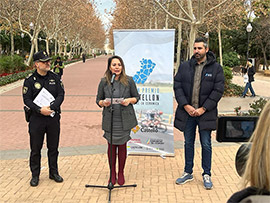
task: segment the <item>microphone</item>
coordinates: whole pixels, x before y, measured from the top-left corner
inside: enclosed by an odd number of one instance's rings
[[[111,83],[112,85],[115,79],[116,75],[114,72],[111,79]]]

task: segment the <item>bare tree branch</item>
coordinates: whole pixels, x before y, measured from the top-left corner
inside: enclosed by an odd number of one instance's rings
[[[176,0],[177,3],[183,13],[192,21],[193,19],[185,10],[180,3],[179,0]]]
[[[224,1],[218,4],[210,9],[208,9],[210,10],[206,12],[203,16],[204,17],[213,10],[221,6],[229,0],[224,0]]]
[[[183,19],[185,18],[180,18],[176,16],[175,16],[168,11],[161,3],[160,5],[160,2],[156,0],[154,0],[164,11],[165,12],[174,19],[189,23],[193,22],[191,20]]]

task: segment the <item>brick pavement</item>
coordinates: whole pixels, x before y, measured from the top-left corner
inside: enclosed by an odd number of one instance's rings
[[[36,189],[29,186],[30,174],[27,155],[29,154],[29,136],[27,132],[27,124],[24,120],[24,115],[22,109],[21,86],[11,90],[0,93],[0,115],[1,119],[0,128],[0,155],[4,155],[0,161],[1,166],[0,177],[0,202],[106,202],[108,191],[104,189],[85,188],[84,184],[95,184],[106,185],[109,171],[106,154],[106,141],[102,138],[101,123],[101,113],[95,102],[95,97],[97,85],[105,70],[107,57],[103,56],[89,60],[85,63],[79,62],[70,66],[64,70],[63,80],[65,85],[66,97],[62,107],[60,150],[59,165],[60,173],[66,180],[62,183],[58,184],[48,179],[47,158],[42,158],[42,170],[40,184]],[[183,135],[175,129],[175,157],[168,157],[164,159],[154,156],[129,156],[127,162],[126,173],[127,184],[138,183],[137,188],[113,189],[112,196],[112,202],[225,202],[231,194],[239,189],[238,185],[239,179],[235,171],[234,162],[236,152],[239,146],[238,144],[219,144],[213,141],[213,178],[214,188],[210,192],[204,189],[202,183],[200,161],[201,163],[200,147],[196,147],[194,174],[195,180],[182,186],[176,185],[174,180],[181,175],[184,163],[183,152]],[[228,100],[221,105],[223,112],[233,112],[232,106],[228,106]],[[241,102],[245,104],[244,100],[236,100]]]
[[[184,162],[183,155],[183,149],[177,149],[175,152],[175,157],[168,157],[164,159],[154,156],[129,156],[127,162],[125,170],[126,184],[137,184],[137,188],[124,188],[112,190],[112,202],[129,202],[133,203],[142,202],[164,203],[185,202],[225,202],[232,193],[240,189],[238,186],[239,180],[234,167],[234,160],[238,145],[224,147],[215,147],[213,154],[213,178],[214,188],[208,191],[203,188],[200,164],[200,148],[196,148],[194,172],[194,181],[188,183],[184,185],[175,185],[175,179],[179,177],[182,172]],[[30,176],[29,174],[28,159],[1,160],[0,185],[0,198],[1,202],[83,202],[107,202],[108,189],[84,188],[85,184],[91,184],[106,185],[109,177],[109,170],[106,153],[92,155],[74,156],[59,157],[59,163],[60,173],[65,179],[63,183],[56,183],[48,178],[47,158],[42,158],[42,168],[39,186],[34,188],[29,186]]]

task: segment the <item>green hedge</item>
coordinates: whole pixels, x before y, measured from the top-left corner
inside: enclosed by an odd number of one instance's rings
[[[2,86],[16,81],[22,79],[26,78],[27,76],[34,72],[34,70],[27,70],[27,71],[16,73],[9,75],[1,77],[0,78],[0,86]]]
[[[232,71],[230,67],[226,66],[223,66],[223,68],[225,79],[225,88],[228,87],[231,82],[231,81],[233,77]]]
[[[236,84],[233,84],[232,81],[233,76],[231,68],[227,66],[223,66],[224,75],[225,79],[224,90],[224,96],[238,96],[242,95],[243,91],[244,91],[244,87],[240,86]]]
[[[17,71],[22,71],[26,70],[26,66],[27,67],[24,63],[24,59],[20,56],[16,55],[12,56],[4,56],[0,57],[0,74],[3,73],[13,73]]]
[[[244,87],[238,85],[233,83],[229,83],[227,87],[225,85],[224,96],[241,96],[244,91]]]
[[[224,53],[223,56],[223,65],[226,66],[232,67],[239,66],[240,64],[240,58],[239,60],[238,56],[236,52],[227,52],[229,53]],[[220,61],[219,57],[217,58],[218,62]]]

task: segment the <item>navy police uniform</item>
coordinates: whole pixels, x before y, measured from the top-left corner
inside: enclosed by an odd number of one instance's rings
[[[58,152],[60,129],[60,107],[64,99],[64,90],[63,85],[58,75],[50,71],[49,70],[45,76],[41,76],[36,70],[32,75],[25,79],[23,87],[23,100],[25,105],[31,109],[31,115],[29,121],[30,147],[31,147],[30,162],[30,167],[33,177],[38,177],[40,173],[41,153],[42,146],[43,146],[44,136],[46,133],[47,139],[48,157],[49,171],[50,175],[54,174],[58,174],[58,166],[57,161],[59,152]],[[55,99],[50,105],[50,109],[56,113],[50,116],[45,116],[40,113],[40,107],[36,105],[33,101],[40,92],[43,87],[52,94]]]

